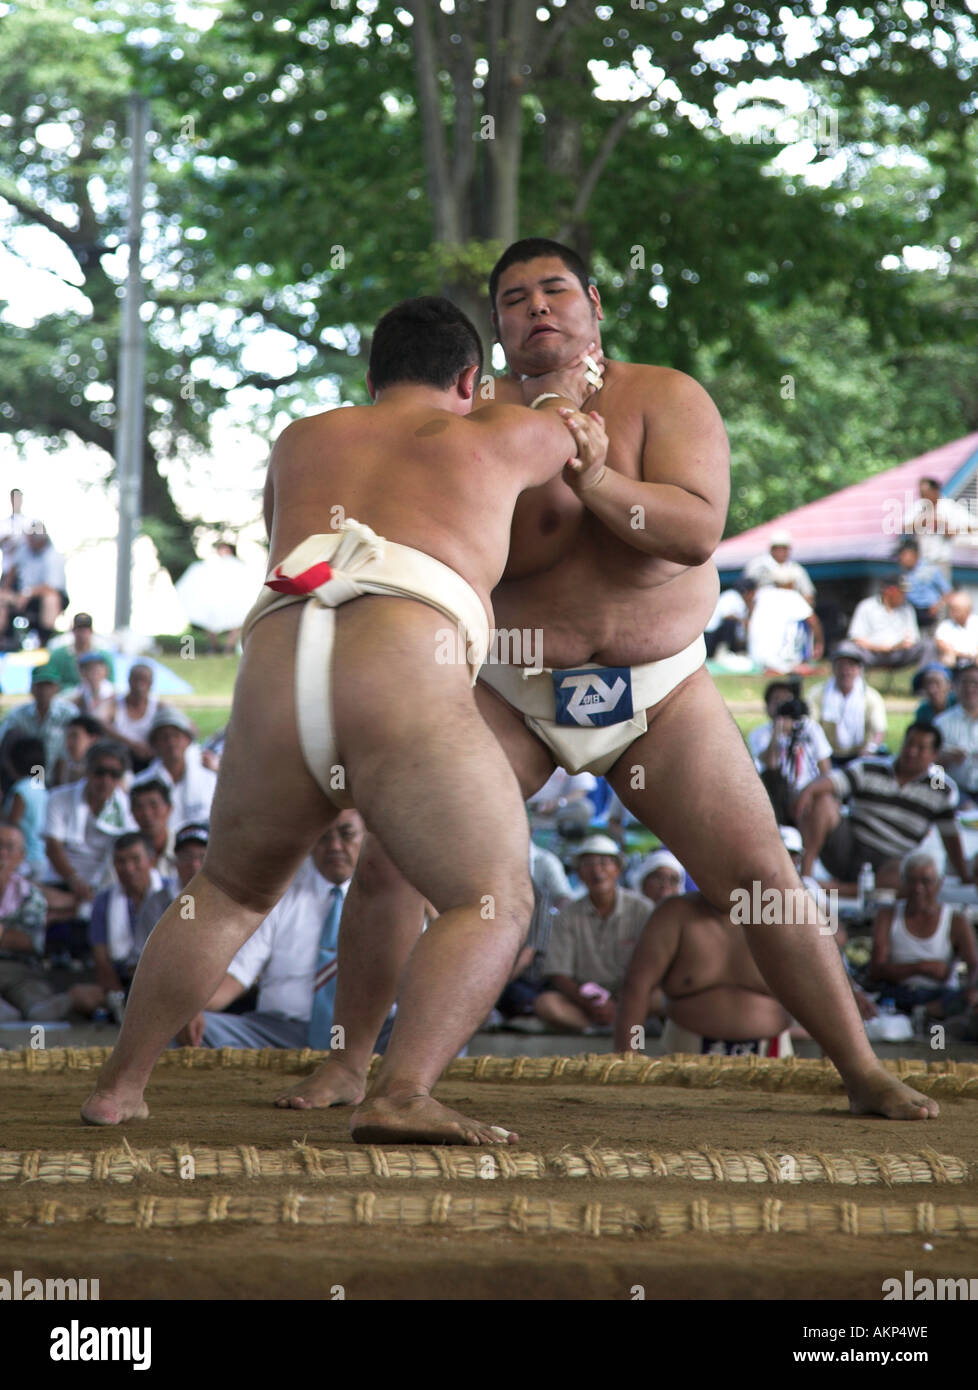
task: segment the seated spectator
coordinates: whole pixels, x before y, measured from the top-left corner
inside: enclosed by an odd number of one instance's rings
[[[764,697],[770,721],[749,732],[747,743],[780,823],[793,823],[795,801],[800,790],[817,776],[827,774],[831,764],[831,746],[819,724],[810,717],[807,704],[800,699],[798,686],[774,680],[766,687]]]
[[[70,991],[71,1005],[77,1012],[90,1016],[100,1009],[108,1009],[120,1023],[124,1002],[146,941],[159,916],[149,919],[142,909],[165,887],[159,871],[153,867],[147,842],[139,832],[118,835],[113,846],[112,861],[117,883],[99,892],[94,898],[89,926],[89,940],[95,964],[96,983],[74,985]]]
[[[978,1006],[978,950],[975,933],[965,912],[940,904],[941,876],[931,856],[920,853],[909,856],[902,867],[902,899],[880,908],[874,926],[872,955],[867,973],[885,999],[892,999],[897,1009],[908,1013],[922,1004],[932,1017],[941,1018]],[[964,989],[955,986],[956,962],[961,960],[969,971]]]
[[[946,577],[950,579],[952,554],[956,535],[967,533],[973,529],[968,509],[950,498],[942,495],[942,485],[938,479],[926,477],[918,479],[919,498],[908,510],[905,521],[906,528],[918,541],[921,555],[926,561],[938,565]]]
[[[99,721],[86,714],[77,714],[66,726],[64,733],[65,753],[57,764],[51,786],[65,786],[80,780],[85,774],[85,765],[89,750],[96,742],[106,737],[106,733]]]
[[[809,783],[798,796],[796,812],[804,843],[803,873],[811,876],[816,857],[842,886],[853,892],[862,863],[872,864],[878,887],[897,887],[903,858],[918,848],[935,823],[950,859],[962,882],[972,882],[971,870],[965,861],[954,815],[959,799],[957,787],[935,763],[942,744],[941,730],[932,725],[913,724],[907,729],[898,758],[869,758],[855,761]],[[841,816],[840,800],[849,800],[850,812],[847,818]]]
[[[941,762],[950,772],[962,796],[962,805],[973,806],[978,796],[978,665],[960,667],[955,676],[954,685],[957,701],[954,707],[937,716],[934,722],[942,737]]]
[[[821,727],[830,745],[833,764],[840,766],[855,758],[875,753],[885,741],[887,732],[887,713],[882,695],[865,681],[864,674],[865,657],[862,649],[854,643],[844,642],[838,645],[833,656],[832,676],[825,682],[812,687],[808,695],[812,715]]]
[[[561,1030],[579,1032],[593,1028],[609,1029],[614,1022],[616,1003],[632,953],[652,906],[646,898],[619,887],[623,859],[614,840],[599,834],[583,840],[576,856],[577,873],[588,890],[586,896],[567,905],[554,921],[542,971],[550,983],[534,1002],[537,1015],[547,1024]]]
[[[36,519],[25,515],[22,510],[23,492],[15,487],[10,493],[11,513],[0,522],[0,561],[4,577],[13,569],[17,552],[23,542],[25,534],[36,527],[40,523]]]
[[[822,653],[822,632],[820,623],[807,599],[793,588],[791,572],[786,567],[771,571],[771,582],[758,588],[748,624],[748,654],[754,665],[771,672],[784,674],[803,669],[809,660],[819,660]]]
[[[901,574],[897,573],[884,577],[878,595],[864,599],[856,607],[848,631],[848,639],[862,649],[866,666],[899,669],[916,665],[921,661],[924,651],[915,614],[903,591]]]
[[[138,912],[134,925],[134,934],[137,939],[145,940],[176,896],[202,868],[209,834],[207,825],[189,824],[179,828],[174,838],[173,861],[175,869],[173,878],[161,876],[161,887],[149,892]],[[159,864],[152,866],[159,870]]]
[[[209,736],[202,744],[202,761],[203,765],[216,773],[219,769],[221,758],[223,754],[228,728],[227,724],[219,730]]]
[[[25,532],[24,539],[15,554],[14,592],[4,590],[0,596],[0,631],[6,632],[11,623],[15,625],[17,617],[23,619],[27,628],[33,627],[37,632],[42,646],[46,646],[58,617],[68,605],[63,557],[54,548],[43,524],[38,522]]]
[[[781,528],[771,533],[768,553],[755,558],[746,567],[744,577],[753,581],[758,588],[783,582],[776,575],[787,576],[787,583],[809,601],[809,606],[814,607],[815,589],[807,570],[796,561],[789,559],[793,538],[788,530]]]
[[[171,821],[171,798],[169,786],[160,779],[155,778],[147,781],[135,782],[130,791],[130,811],[136,825],[148,844],[152,865],[159,869],[164,878],[175,882],[177,878],[177,865],[174,856],[174,839]]]
[[[149,733],[158,709],[158,698],[152,693],[153,675],[152,667],[144,663],[136,662],[129,669],[127,693],[116,702],[115,714],[110,733],[129,748],[136,773],[143,771],[152,759],[153,754],[149,744]]]
[[[174,849],[173,854],[176,865],[178,886],[183,889],[202,868],[206,853],[209,836],[208,825],[200,823],[188,823],[178,829],[174,838]]]
[[[730,652],[745,652],[747,640],[747,625],[758,585],[751,579],[744,577],[734,587],[721,591],[713,613],[704,630],[707,656],[713,659],[719,646],[725,646]]]
[[[845,951],[847,933],[831,903],[825,890],[813,877],[802,874],[803,843],[801,834],[796,827],[781,825],[779,829],[783,843],[804,886],[814,899],[826,920],[833,927],[833,937],[839,951],[857,1006],[864,1021],[877,1016],[878,1010],[876,1005],[853,978],[853,970]],[[794,1038],[811,1036],[796,1022],[790,1031]]]
[[[113,850],[119,836],[136,829],[121,783],[128,766],[128,755],[124,747],[110,740],[102,740],[93,745],[86,758],[87,775],[82,781],[52,790],[47,802],[45,826],[46,850],[51,876],[42,887],[49,904],[49,922],[66,921],[87,917],[96,894],[108,882]]]
[[[65,731],[68,723],[78,715],[75,705],[60,695],[60,681],[48,671],[47,664],[33,667],[31,678],[32,702],[19,706],[10,712],[0,726],[0,741],[5,763],[9,744],[15,739],[26,737],[40,738],[44,746],[45,781],[51,786],[58,761],[65,755]]]
[[[15,775],[15,779],[3,803],[3,817],[6,822],[19,828],[24,840],[24,866],[18,871],[29,874],[35,881],[41,881],[48,869],[44,843],[44,829],[48,792],[44,784],[43,769],[44,744],[37,738],[22,738],[11,743],[8,754],[9,761]]]
[[[666,898],[682,893],[686,875],[683,865],[668,849],[661,847],[649,853],[640,865],[634,877],[641,894],[653,904],[657,905]]]
[[[66,995],[55,995],[40,967],[45,941],[46,904],[42,892],[20,872],[24,854],[24,838],[17,826],[0,824],[0,1019],[13,1020],[21,1017],[30,1021],[48,1021],[65,1017],[69,1010],[69,1002]]]
[[[790,1034],[791,1017],[771,993],[752,958],[743,925],[733,923],[729,913],[717,910],[699,892],[674,897],[659,905],[646,923],[629,964],[615,1023],[614,1051],[626,1053],[634,1050],[659,987],[665,992],[667,1020],[662,1035],[662,1053],[780,1056],[794,1055]]]
[[[901,540],[897,555],[898,564],[903,572],[903,585],[907,600],[913,608],[921,632],[931,632],[937,623],[944,605],[945,596],[949,594],[951,585],[939,567],[921,559],[918,542],[910,536]]]
[[[114,681],[115,673],[112,655],[101,642],[96,642],[91,614],[79,613],[74,616],[71,633],[51,640],[48,665],[52,673],[56,675],[65,689],[81,685],[81,676],[78,663],[81,658],[95,651],[105,659],[108,678]]]
[[[133,785],[156,779],[163,781],[170,788],[173,823],[180,824],[196,821],[208,821],[217,780],[216,774],[202,764],[200,747],[195,741],[195,728],[187,716],[172,707],[160,705],[153,720],[148,740],[155,758],[134,781]]]
[[[957,704],[957,698],[952,689],[952,671],[938,663],[929,663],[921,668],[913,677],[912,688],[915,694],[923,693],[925,697],[918,706],[915,715],[915,721],[933,723],[937,716]]]
[[[331,1043],[339,926],[343,906],[366,830],[356,810],[343,810],[319,841],[280,901],[250,939],[237,952],[210,1001],[208,1010],[197,1015],[178,1035],[177,1042],[190,1046],[274,1047],[327,1049]],[[258,981],[257,1009],[247,1014],[224,1014],[228,1005]],[[383,1051],[393,1020],[387,1019],[378,1046]]]
[[[109,725],[115,720],[116,702],[114,688],[108,677],[108,669],[104,654],[93,651],[79,657],[80,685],[71,697],[80,713],[88,715],[103,725]]]
[[[559,833],[570,836],[585,834],[594,813],[595,805],[589,794],[594,792],[597,786],[597,779],[590,773],[571,774],[558,766],[544,785],[528,803],[532,824],[543,818],[553,818]]]
[[[947,602],[948,616],[938,624],[935,635],[938,660],[953,671],[959,665],[972,663],[978,659],[978,615],[973,614],[970,596],[965,591],[957,590],[950,593]]]
[[[561,860],[555,853],[534,843],[531,838],[530,845],[530,874],[533,887],[548,902],[552,909],[559,910],[572,898],[572,888]]]

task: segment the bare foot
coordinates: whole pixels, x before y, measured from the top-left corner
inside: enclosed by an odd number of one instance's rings
[[[923,1120],[937,1117],[940,1109],[934,1100],[914,1090],[881,1069],[860,1083],[855,1083],[849,1088],[850,1108],[854,1115],[879,1115],[896,1120]]]
[[[103,1094],[96,1090],[81,1107],[81,1118],[84,1123],[92,1125],[115,1125],[131,1120],[147,1119],[149,1113],[147,1105],[140,1096],[127,1100],[120,1095]]]
[[[444,1106],[425,1093],[408,1096],[383,1096],[370,1099],[359,1105],[352,1118],[351,1131],[354,1142],[370,1144],[386,1144],[407,1143],[430,1144],[491,1145],[516,1142],[519,1136],[496,1126],[490,1126],[474,1120]]]
[[[277,1107],[298,1109],[325,1108],[336,1105],[357,1104],[364,1099],[366,1087],[365,1076],[342,1063],[337,1058],[329,1058],[317,1067],[315,1071],[287,1091],[276,1096],[274,1102]]]

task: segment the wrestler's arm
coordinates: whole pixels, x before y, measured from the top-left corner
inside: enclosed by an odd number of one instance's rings
[[[465,417],[465,423],[472,429],[480,432],[476,437],[482,449],[495,459],[520,475],[520,490],[540,485],[559,474],[570,457],[577,457],[578,443],[559,411],[575,411],[576,407],[570,399],[558,398],[543,403],[541,408],[533,410],[521,405],[501,404],[489,405]]]
[[[648,1015],[651,994],[666,976],[679,948],[682,923],[688,908],[683,898],[673,898],[662,903],[650,916],[633,954],[626,976],[616,1017],[613,1048],[615,1052],[627,1053],[635,1050],[633,1045],[634,1029],[643,1026]]]
[[[644,428],[640,478],[630,478],[610,468],[587,490],[577,487],[573,476],[565,478],[587,508],[623,541],[640,551],[684,565],[697,566],[708,562],[722,536],[729,499],[729,446],[720,414],[706,391],[690,377],[678,372],[636,367],[631,390],[642,390],[641,373],[649,383],[648,401],[643,410]]]

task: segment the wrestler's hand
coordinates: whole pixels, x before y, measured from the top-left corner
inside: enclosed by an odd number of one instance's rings
[[[525,404],[529,405],[541,394],[552,392],[571,400],[580,408],[601,387],[600,379],[604,372],[604,357],[601,349],[592,341],[585,350],[562,368],[537,376],[523,378],[521,384]]]
[[[608,448],[608,438],[605,431],[603,418],[594,411],[587,415],[562,408],[559,413],[576,441],[577,447],[577,456],[569,460],[563,470],[564,480],[579,496],[598,484],[606,472],[605,462]]]

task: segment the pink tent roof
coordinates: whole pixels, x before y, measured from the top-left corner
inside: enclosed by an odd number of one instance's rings
[[[940,481],[944,489],[969,461],[978,466],[978,431],[790,512],[721,542],[714,557],[720,571],[740,570],[753,558],[769,550],[771,534],[778,530],[789,530],[793,540],[791,558],[805,564],[888,560],[894,553],[896,536],[903,530],[903,517],[918,498],[917,481],[928,475]],[[954,563],[978,568],[978,549],[972,546],[957,546]],[[955,492],[964,483],[958,478]]]

